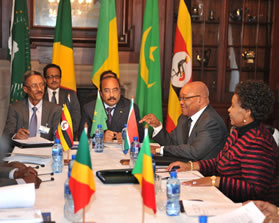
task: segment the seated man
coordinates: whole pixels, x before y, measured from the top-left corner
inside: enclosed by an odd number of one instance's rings
[[[3,133],[7,138],[22,139],[26,139],[30,137],[40,136],[49,140],[53,140],[55,131],[59,122],[61,115],[61,107],[57,105],[44,100],[43,99],[44,92],[45,88],[45,82],[43,76],[39,72],[33,71],[28,71],[24,74],[23,81],[23,90],[28,96],[27,98],[10,105],[8,113],[8,116]],[[39,130],[39,129],[41,129],[41,134]]]
[[[153,139],[163,147],[155,149],[159,152],[165,156],[172,156],[181,158],[185,161],[193,160],[194,161],[216,157],[220,150],[223,148],[228,132],[223,120],[219,115],[209,104],[209,92],[207,86],[202,82],[194,82],[188,83],[180,90],[180,105],[183,113],[179,117],[177,126],[170,134],[163,128],[159,120],[152,114],[146,115],[140,122],[146,121],[145,122],[154,128]],[[154,148],[152,153],[155,153]]]
[[[66,103],[68,99],[69,101],[68,108],[71,115],[73,126],[73,131],[76,135],[78,132],[78,130],[81,116],[80,111],[80,106],[76,93],[73,91],[68,89],[60,88],[62,71],[59,66],[54,64],[49,64],[44,67],[44,76],[46,80],[47,89],[45,90],[44,99],[53,103],[58,104],[62,107]]]
[[[108,117],[107,122],[107,127],[109,128],[105,131],[104,138],[104,142],[110,142],[116,139],[120,142],[122,141],[121,132],[127,122],[130,108],[131,101],[121,96],[119,79],[117,78],[116,74],[111,71],[105,71],[100,78],[100,94]],[[85,104],[82,110],[82,117],[80,127],[80,134],[82,131],[86,122],[88,125],[88,134],[90,134],[92,125],[93,115],[95,108],[96,100]],[[139,137],[141,141],[143,138],[143,128],[142,124],[137,123],[138,125]],[[135,113],[137,122],[140,120],[139,110],[136,104],[134,104]]]

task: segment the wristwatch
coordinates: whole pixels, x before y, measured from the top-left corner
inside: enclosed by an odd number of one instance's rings
[[[214,176],[211,176],[210,178],[212,181],[212,186],[215,186],[216,180],[216,176],[212,175]]]

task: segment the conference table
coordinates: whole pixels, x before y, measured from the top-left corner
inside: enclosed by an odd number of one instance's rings
[[[120,147],[105,147],[103,153],[97,153],[92,150],[90,151],[95,182],[96,186],[96,190],[91,199],[89,204],[86,208],[86,212],[85,216],[86,222],[117,223],[123,223],[127,222],[138,223],[143,222],[142,219],[144,215],[144,221],[149,223],[158,222],[164,223],[181,222],[198,223],[198,217],[190,217],[183,213],[178,216],[172,217],[166,215],[165,210],[158,210],[155,216],[152,211],[146,208],[142,212],[142,199],[139,184],[103,184],[96,176],[96,171],[110,169],[124,169],[130,167],[120,164],[120,159],[129,159],[128,155],[124,155]],[[41,183],[40,188],[36,190],[35,208],[41,209],[41,212],[50,212],[52,221],[59,222],[68,222],[64,217],[64,183],[67,177],[68,170],[68,166],[64,166],[63,173],[54,174],[54,181],[50,181]],[[42,148],[22,149],[15,146],[14,153],[34,154],[47,155],[51,156],[51,148],[49,147]],[[233,202],[214,187],[206,187],[206,191],[208,192],[208,199],[214,200],[218,197],[223,203],[231,204]],[[181,195],[180,199],[195,198],[195,195],[191,189],[191,187],[185,186],[181,186]],[[45,167],[38,169],[38,174],[51,172],[51,160]],[[50,174],[39,177],[43,180],[47,180],[51,178]],[[77,150],[71,150],[70,153],[75,154]],[[64,153],[64,160],[66,157]]]

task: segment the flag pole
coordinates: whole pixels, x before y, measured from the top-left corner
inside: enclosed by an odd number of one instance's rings
[[[83,208],[83,223],[85,223],[85,208]]]
[[[145,217],[144,212],[144,202],[142,198],[142,223],[144,223],[144,215]]]

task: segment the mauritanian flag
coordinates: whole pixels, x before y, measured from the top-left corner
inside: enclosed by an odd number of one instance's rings
[[[92,125],[90,135],[92,137],[96,130],[98,125],[101,124],[103,130],[107,130],[107,125],[106,121],[107,119],[107,115],[101,98],[100,95],[99,90],[98,93],[95,108],[92,120]]]
[[[180,0],[178,15],[174,48],[174,52],[172,64],[171,79],[169,94],[168,109],[166,124],[166,128],[169,133],[177,126],[177,120],[181,113],[181,108],[179,102],[179,92],[182,87],[187,83],[192,81],[192,37],[191,22],[191,18],[184,0]]]
[[[148,128],[145,128],[145,135],[141,149],[137,159],[136,162],[135,166],[132,172],[132,173],[137,179],[140,184],[141,188],[141,192],[144,205],[152,209],[155,214],[156,212],[156,202],[155,195],[154,180],[154,176],[152,164],[152,159],[150,147],[150,143],[148,133]]]
[[[27,70],[31,70],[30,59],[30,52],[29,31],[28,12],[26,0],[13,0],[12,6],[11,23],[11,27],[9,41],[9,49],[11,57],[11,85],[10,98],[10,102],[13,103],[24,98],[22,79],[24,74]]]
[[[58,123],[57,133],[56,137],[59,138],[64,151],[70,150],[73,144],[73,134],[72,119],[70,113],[68,109],[69,99],[70,96],[68,94],[68,99],[66,105],[65,103],[63,107],[61,119],[59,125]]]
[[[145,11],[144,16],[142,38],[141,44],[138,77],[137,82],[136,103],[139,107],[140,112],[140,116],[143,117],[148,114],[153,113],[162,123],[162,109],[161,82],[160,59],[160,42],[159,38],[158,5],[158,0],[146,0]]]
[[[76,92],[76,84],[74,66],[74,60],[72,42],[72,28],[71,7],[70,0],[60,0],[59,4],[58,9],[56,24],[55,37],[53,46],[53,50],[52,63],[59,65],[62,71],[61,87],[72,90]]]
[[[135,137],[139,137],[138,130],[137,122],[134,107],[134,100],[132,97],[131,101],[129,114],[127,122],[127,128],[125,140],[124,149],[124,154],[127,154],[131,146],[132,141],[133,143],[133,138]]]
[[[117,74],[119,79],[119,65],[118,46],[117,29],[117,25],[115,5],[115,0],[102,0],[101,5],[98,24],[97,38],[96,43],[96,47],[93,66],[93,71],[91,79],[94,85],[99,88],[100,80],[100,75],[105,71],[110,70]]]
[[[70,178],[69,183],[70,190],[73,198],[74,204],[74,209],[75,213],[84,208],[88,204],[93,193],[96,191],[91,162],[91,158],[89,148],[87,135],[84,130],[81,135],[78,149],[74,163],[72,169]]]

